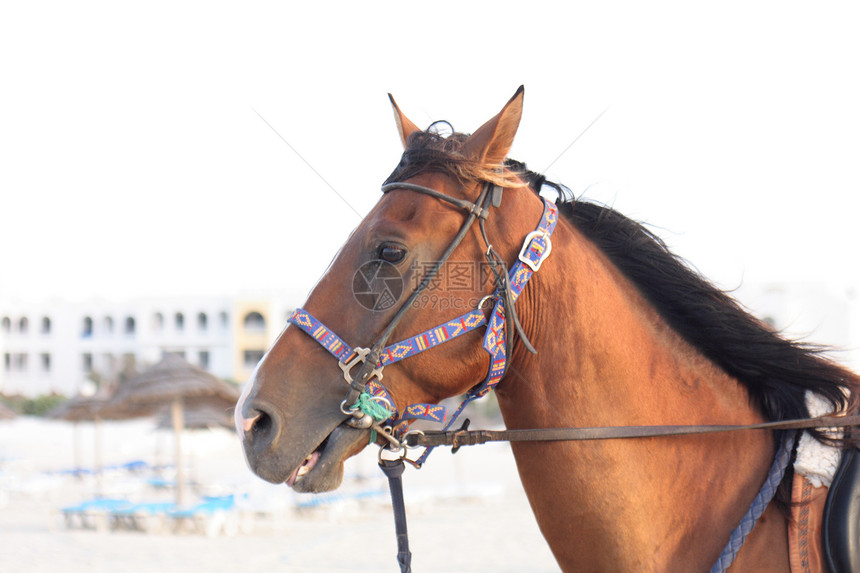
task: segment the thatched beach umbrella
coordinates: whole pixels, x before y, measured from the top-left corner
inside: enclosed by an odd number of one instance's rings
[[[223,428],[233,431],[235,427],[233,419],[233,410],[237,400],[228,401],[218,398],[210,400],[190,403],[184,405],[183,416],[183,428],[191,430],[198,430],[218,428]],[[161,411],[157,420],[157,429],[172,429],[172,411],[171,407],[165,407]]]
[[[74,424],[74,457],[75,471],[82,467],[78,431],[78,422],[92,422],[94,426],[94,471],[97,481],[98,494],[101,493],[100,477],[102,468],[101,423],[103,419],[124,419],[128,418],[120,412],[111,413],[106,411],[111,392],[106,386],[102,386],[94,395],[90,396],[79,394],[65,401],[57,406],[45,415],[49,418],[68,421]]]
[[[1,402],[0,403],[0,420],[10,420],[16,417],[16,412]]]
[[[192,365],[176,354],[165,354],[162,360],[153,367],[130,379],[121,385],[107,407],[107,411],[114,414],[122,413],[137,416],[155,415],[161,409],[169,405],[175,438],[177,497],[177,505],[182,506],[184,502],[184,476],[182,460],[181,434],[184,427],[184,406],[220,400],[224,403],[236,404],[239,393],[238,389],[212,375]]]
[[[54,419],[63,420],[74,422],[89,421],[94,421],[104,419],[116,419],[110,416],[106,416],[105,407],[108,403],[110,396],[105,392],[100,392],[93,396],[77,395],[61,403],[47,413],[46,417]]]
[[[184,403],[183,413],[183,429],[192,431],[192,435],[196,433],[204,433],[219,428],[223,430],[228,430],[235,436],[235,425],[233,419],[233,413],[236,403],[235,399],[227,400],[215,397],[209,399]],[[173,429],[173,421],[172,408],[168,406],[162,409],[157,419],[157,429],[162,430]],[[191,474],[187,477],[193,483],[195,479],[194,470],[195,466],[194,445],[192,440],[192,446],[184,448]],[[183,445],[187,444],[187,440],[183,440]]]

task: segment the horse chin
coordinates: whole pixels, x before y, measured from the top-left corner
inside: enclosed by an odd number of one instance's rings
[[[299,467],[294,469],[285,482],[289,486],[295,491],[303,493],[317,493],[334,490],[341,485],[344,473],[344,462],[348,458],[362,450],[368,439],[368,430],[356,429],[341,423],[326,438],[302,463]]]

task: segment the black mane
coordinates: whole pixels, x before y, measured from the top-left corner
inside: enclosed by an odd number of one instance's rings
[[[809,417],[804,395],[807,390],[817,393],[841,411],[853,405],[860,378],[824,356],[825,348],[786,339],[749,313],[727,293],[717,288],[670,251],[662,240],[642,225],[605,206],[574,199],[569,190],[525,169],[523,164],[510,161],[509,167],[519,172],[537,192],[543,185],[551,185],[559,194],[559,212],[597,246],[637,288],[671,327],[704,355],[747,388],[756,404],[770,421]],[[816,438],[828,441],[824,435],[817,433]],[[846,396],[845,390],[851,390],[851,398]]]

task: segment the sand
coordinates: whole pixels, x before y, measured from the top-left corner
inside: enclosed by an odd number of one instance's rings
[[[106,496],[142,501],[166,501],[174,498],[171,490],[154,488],[146,483],[154,474],[151,468],[136,474],[118,468],[107,472],[99,483],[89,475],[83,479],[57,472],[77,466],[94,467],[97,434],[104,467],[141,459],[151,467],[173,463],[173,436],[145,420],[103,423],[98,434],[91,423],[81,425],[23,417],[0,424],[0,572],[156,572],[160,573],[237,571],[318,572],[398,572],[393,520],[383,476],[376,466],[376,452],[368,450],[348,463],[346,484],[338,494],[316,497],[295,495],[287,487],[270,485],[253,476],[244,464],[236,435],[223,429],[183,433],[187,470],[198,485],[194,494],[237,494],[238,509],[200,522],[186,522],[180,532],[172,532],[173,519],[149,532],[110,527],[105,520],[93,529],[67,526],[59,509],[94,497],[98,489]],[[489,444],[461,450],[455,457],[446,449],[436,450],[422,470],[407,469],[404,479],[414,572],[554,572],[559,570],[537,527],[521,487],[508,445]],[[316,502],[316,507],[300,509],[296,505]]]

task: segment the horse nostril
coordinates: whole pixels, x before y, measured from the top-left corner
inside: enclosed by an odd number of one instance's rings
[[[251,418],[245,418],[241,416],[237,419],[237,426],[241,426],[241,430],[246,434],[251,432],[252,428],[256,422],[259,416],[259,413]]]
[[[268,409],[259,404],[250,404],[245,410],[248,414],[243,416],[242,424],[244,431],[247,446],[253,446],[253,450],[260,451],[271,446],[277,439],[280,429],[276,413],[271,413]]]
[[[267,434],[270,432],[273,425],[272,418],[264,412],[260,412],[253,420],[249,420],[251,427],[250,429],[253,436],[255,437]]]

